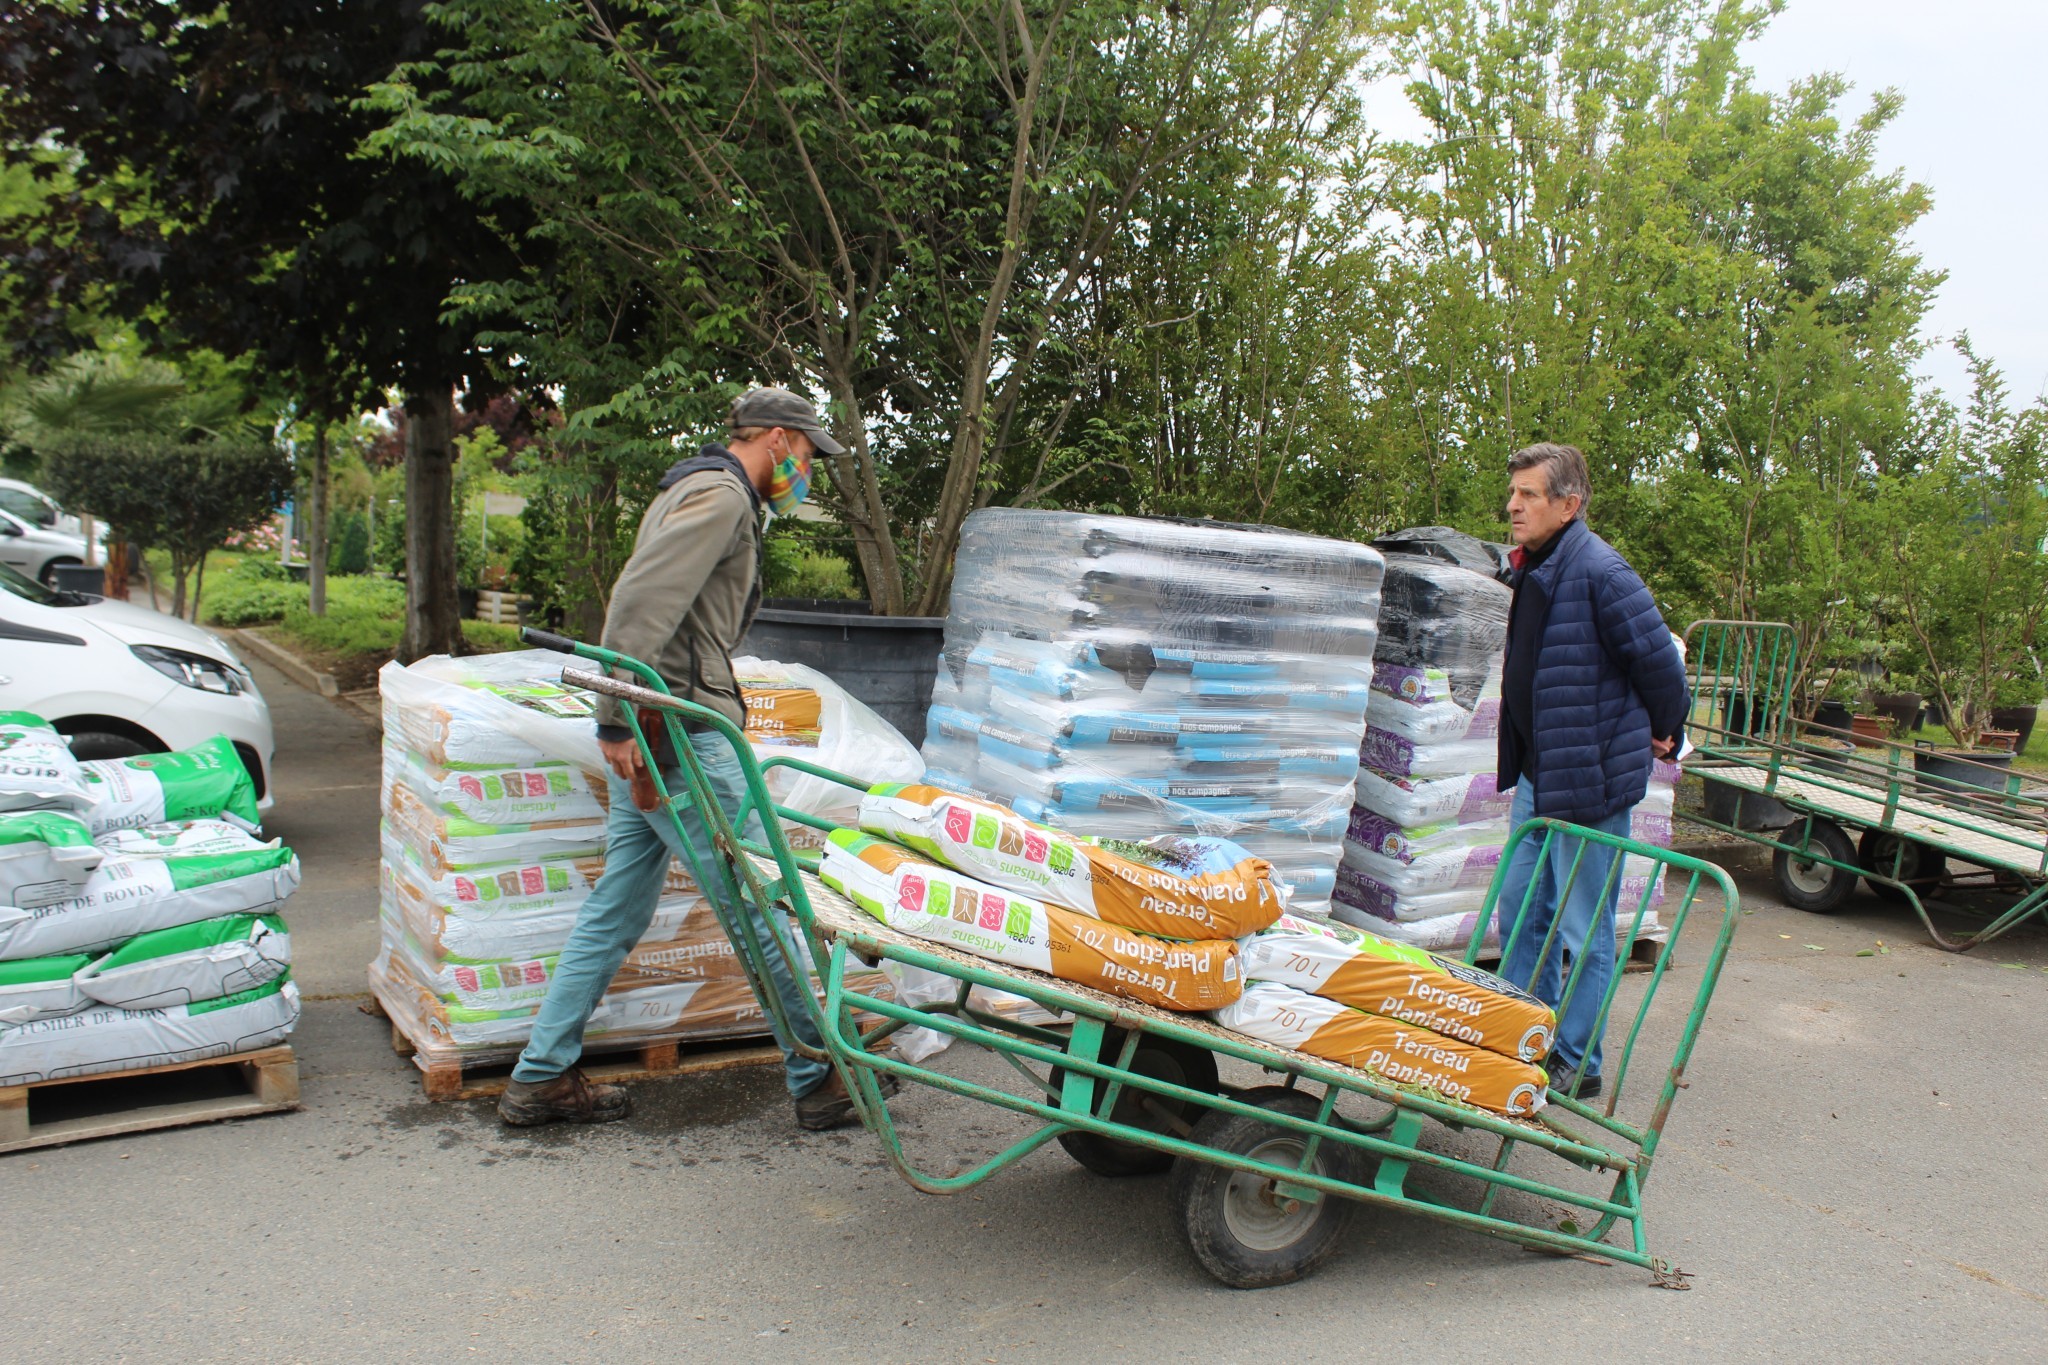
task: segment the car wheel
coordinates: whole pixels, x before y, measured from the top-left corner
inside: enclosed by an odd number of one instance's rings
[[[57,556],[45,563],[39,574],[40,581],[45,587],[56,588],[57,571],[61,568],[80,565],[82,561],[74,557],[66,556]]]
[[[160,746],[151,746],[128,735],[98,730],[82,730],[65,736],[75,758],[81,761],[120,759],[144,754],[166,751]]]

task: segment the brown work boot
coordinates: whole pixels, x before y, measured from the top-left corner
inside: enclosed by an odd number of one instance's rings
[[[799,1126],[808,1131],[824,1131],[851,1126],[859,1122],[859,1116],[841,1073],[836,1068],[821,1085],[793,1100]],[[894,1077],[883,1074],[877,1077],[879,1088],[885,1099],[896,1094],[899,1088]]]
[[[556,1121],[599,1123],[622,1120],[631,1113],[631,1101],[628,1092],[621,1086],[593,1083],[577,1068],[573,1067],[560,1075],[542,1082],[509,1081],[498,1106],[500,1121],[513,1126],[530,1126]]]

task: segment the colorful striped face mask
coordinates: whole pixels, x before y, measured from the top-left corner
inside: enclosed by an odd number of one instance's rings
[[[803,454],[786,453],[771,475],[767,496],[769,507],[776,516],[786,516],[807,499],[810,488],[812,463],[808,447]]]

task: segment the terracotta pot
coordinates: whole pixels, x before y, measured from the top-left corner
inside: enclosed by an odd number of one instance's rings
[[[1879,747],[1875,742],[1886,738],[1886,718],[1882,716],[1857,714],[1852,716],[1850,727],[1856,742],[1862,747]]]
[[[2018,731],[1986,729],[1979,734],[1981,747],[2005,753],[2017,753],[2019,736]]]

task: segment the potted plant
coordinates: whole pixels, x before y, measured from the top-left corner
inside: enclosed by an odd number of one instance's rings
[[[1991,719],[1993,730],[2014,732],[2016,738],[2015,750],[2025,752],[2040,713],[2044,697],[2044,683],[2037,662],[2034,670],[2024,671],[2002,680],[1995,691]]]
[[[1937,453],[1915,475],[1891,475],[1881,481],[1874,511],[1877,544],[1895,569],[1890,588],[1908,639],[1921,657],[1924,679],[1938,701],[1955,744],[1916,756],[1916,765],[1960,782],[2003,788],[2003,777],[1992,769],[2011,765],[2013,752],[1986,750],[1981,743],[2010,680],[2035,673],[2036,646],[2048,632],[2048,528],[2048,417],[2037,407],[2015,413],[2006,406],[2002,378],[1977,357],[1962,342],[1976,382],[1967,414],[1946,412],[1931,448]]]

